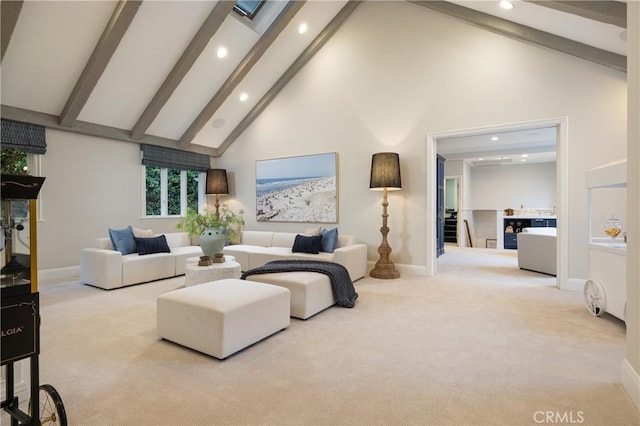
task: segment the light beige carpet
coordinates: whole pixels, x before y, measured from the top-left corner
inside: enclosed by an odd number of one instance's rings
[[[156,296],[184,285],[182,277],[110,291],[105,291],[77,283],[41,283],[42,344],[40,382],[55,385],[63,399],[71,425],[329,425],[364,424],[407,425],[531,425],[552,423],[600,425],[640,425],[640,415],[619,382],[625,347],[625,324],[613,317],[595,318],[586,311],[581,294],[555,289],[555,278],[518,270],[514,251],[450,248],[438,262],[439,275],[431,278],[405,276],[394,281],[365,278],[356,282],[359,299],[354,309],[333,307],[305,321],[293,319],[289,328],[222,361],[157,338],[155,328]]]

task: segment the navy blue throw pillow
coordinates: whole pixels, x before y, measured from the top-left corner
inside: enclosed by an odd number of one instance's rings
[[[170,253],[170,249],[164,235],[160,235],[160,236],[148,238],[135,238],[137,249],[139,255],[144,255],[156,253]]]
[[[305,236],[298,234],[295,238],[293,247],[292,248],[292,252],[299,252],[304,253],[317,254],[320,252],[322,235],[314,236]]]

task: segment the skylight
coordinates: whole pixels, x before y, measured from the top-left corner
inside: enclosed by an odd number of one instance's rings
[[[235,11],[241,15],[250,18],[248,19],[253,19],[256,15],[265,2],[264,0],[237,0],[234,7],[234,11]]]

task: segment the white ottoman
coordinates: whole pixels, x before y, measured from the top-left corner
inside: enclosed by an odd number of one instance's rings
[[[290,326],[290,291],[282,287],[236,279],[222,280],[179,289],[163,294],[157,298],[157,332],[160,337],[213,356],[222,359],[275,333]]]
[[[280,272],[274,273],[249,275],[246,280],[271,284],[284,287],[290,290],[291,294],[291,307],[290,305],[291,316],[302,319],[306,319],[319,312],[335,304],[336,302],[329,277],[325,274],[313,272]]]

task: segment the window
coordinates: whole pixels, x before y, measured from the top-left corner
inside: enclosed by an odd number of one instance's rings
[[[260,1],[261,0],[237,0],[233,10],[243,16],[245,16],[250,19],[254,18],[264,3],[264,0]]]
[[[145,198],[144,203],[146,216],[180,216],[185,215],[188,208],[192,208],[199,211],[203,210],[205,204],[204,183],[207,173],[191,170],[184,170],[147,165],[143,166],[145,174]]]

